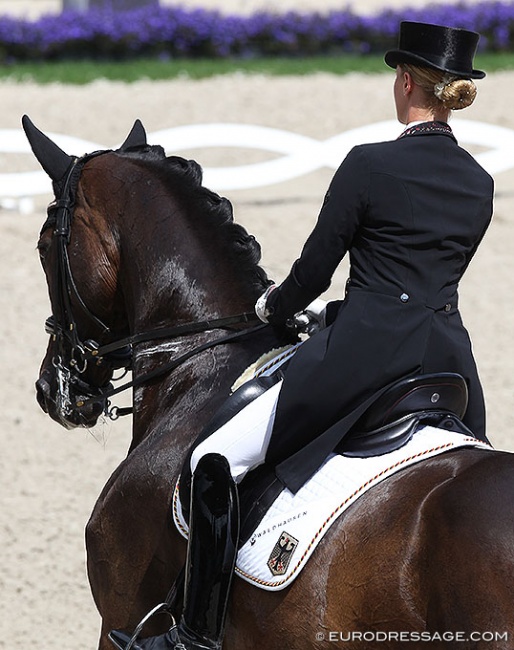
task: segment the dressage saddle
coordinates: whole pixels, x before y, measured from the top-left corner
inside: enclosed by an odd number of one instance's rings
[[[409,441],[418,425],[423,423],[460,432],[467,435],[473,435],[461,421],[466,411],[468,400],[468,391],[465,379],[457,373],[444,372],[407,377],[393,383],[372,404],[347,435],[337,449],[338,453],[351,456],[366,457],[384,454],[399,448]],[[273,374],[249,380],[230,396],[212,421],[207,431],[202,434],[203,439],[234,417],[243,407],[266,391],[283,378],[285,364]]]
[[[389,453],[407,444],[419,426],[429,425],[462,433],[473,437],[472,433],[461,421],[466,411],[468,400],[468,391],[465,379],[459,374],[445,372],[404,378],[390,385],[372,404],[334,451],[339,454],[364,458]],[[248,473],[238,487],[241,512],[240,546],[245,543],[270,506],[284,488],[276,476],[273,467],[265,463]],[[285,364],[272,375],[250,379],[231,395],[199,438],[198,443],[228,421],[247,404],[270,388],[283,377]],[[186,461],[180,484],[190,481],[190,463]],[[181,501],[184,513],[188,511],[188,503],[182,497],[189,492],[186,488],[181,494]]]

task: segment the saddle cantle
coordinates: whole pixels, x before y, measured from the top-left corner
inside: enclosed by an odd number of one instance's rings
[[[347,456],[364,457],[380,455],[397,449],[408,442],[419,425],[424,424],[447,429],[468,435],[473,435],[461,421],[466,411],[468,400],[468,390],[466,382],[460,374],[446,372],[420,375],[400,380],[391,385],[368,409],[337,448],[337,452]]]

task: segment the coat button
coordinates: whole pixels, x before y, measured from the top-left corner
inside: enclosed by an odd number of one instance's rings
[[[406,293],[402,293],[400,297],[400,300],[405,303],[409,301],[409,295]]]
[[[446,312],[448,312],[452,309],[452,305],[449,303],[447,303],[444,308],[445,313]]]

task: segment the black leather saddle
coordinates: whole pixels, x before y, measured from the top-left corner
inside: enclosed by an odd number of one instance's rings
[[[389,453],[407,444],[419,426],[429,425],[458,432],[473,437],[472,433],[461,421],[467,408],[468,396],[467,384],[463,377],[455,373],[437,373],[404,378],[390,385],[370,407],[343,440],[335,451],[346,456],[365,458]],[[242,519],[240,539],[241,546],[247,541],[270,506],[283,489],[282,483],[276,478],[273,467],[264,464],[249,472],[239,486]],[[239,396],[239,407],[244,400],[242,392]],[[251,391],[255,397],[256,386]]]
[[[410,440],[418,427],[425,424],[462,433],[469,436],[473,435],[461,421],[467,408],[468,396],[467,384],[463,377],[455,373],[436,373],[404,378],[390,385],[370,407],[343,440],[335,451],[343,455],[363,458],[385,454],[400,448]],[[262,517],[284,487],[275,476],[274,467],[264,464],[249,472],[239,486],[242,519],[241,526],[241,543],[247,540]],[[270,376],[252,379],[241,386],[223,405],[196,441],[193,448],[231,418],[250,402],[266,391],[283,377],[284,366]],[[190,458],[191,450],[183,466],[180,495],[183,511],[187,518],[189,508]]]
[[[336,451],[345,455],[363,457],[380,455],[397,449],[409,441],[418,425],[423,424],[459,431],[468,435],[473,435],[461,421],[466,411],[468,400],[468,391],[465,379],[460,374],[446,372],[420,375],[404,378],[392,384],[374,402],[346,436]],[[269,376],[252,379],[241,386],[234,394],[229,397],[195,444],[203,440],[237,414],[243,407],[269,389],[283,377],[283,367]]]

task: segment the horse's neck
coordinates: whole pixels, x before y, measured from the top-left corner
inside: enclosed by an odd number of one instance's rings
[[[255,289],[245,288],[232,264],[221,251],[212,250],[206,255],[206,242],[193,238],[181,222],[174,226],[172,235],[162,222],[153,229],[142,229],[138,237],[131,236],[129,249],[125,255],[125,267],[120,275],[124,280],[124,291],[131,320],[130,326],[134,334],[160,327],[215,319],[251,311],[255,301]],[[249,339],[244,343],[234,343],[220,346],[202,353],[161,378],[136,390],[134,394],[133,448],[154,431],[172,430],[176,433],[176,442],[184,442],[197,434],[229,392],[230,387],[239,374],[263,352],[273,346],[273,335],[270,333]],[[213,330],[203,334],[136,347],[134,358],[134,377],[157,368],[208,341],[212,341],[228,333],[224,330]]]
[[[237,270],[222,250],[218,250],[204,237],[191,236],[187,224],[177,219],[172,231],[166,220],[152,224],[152,227],[140,228],[136,236],[131,235],[124,257],[124,269],[120,275],[124,280],[124,293],[128,299],[128,310],[131,315],[133,331],[139,331],[159,326],[215,319],[252,310],[257,296],[246,287]]]
[[[170,435],[170,442],[180,456],[208,422],[214,413],[228,396],[235,379],[263,352],[273,347],[273,337],[269,333],[254,336],[244,343],[231,343],[222,345],[201,353],[158,380],[134,390],[133,448],[150,435],[165,436]],[[223,336],[223,332],[212,332],[192,337],[185,342],[168,342],[155,347],[143,346],[135,355],[135,376],[161,366],[171,359],[175,359],[185,352],[196,348],[203,343]]]

